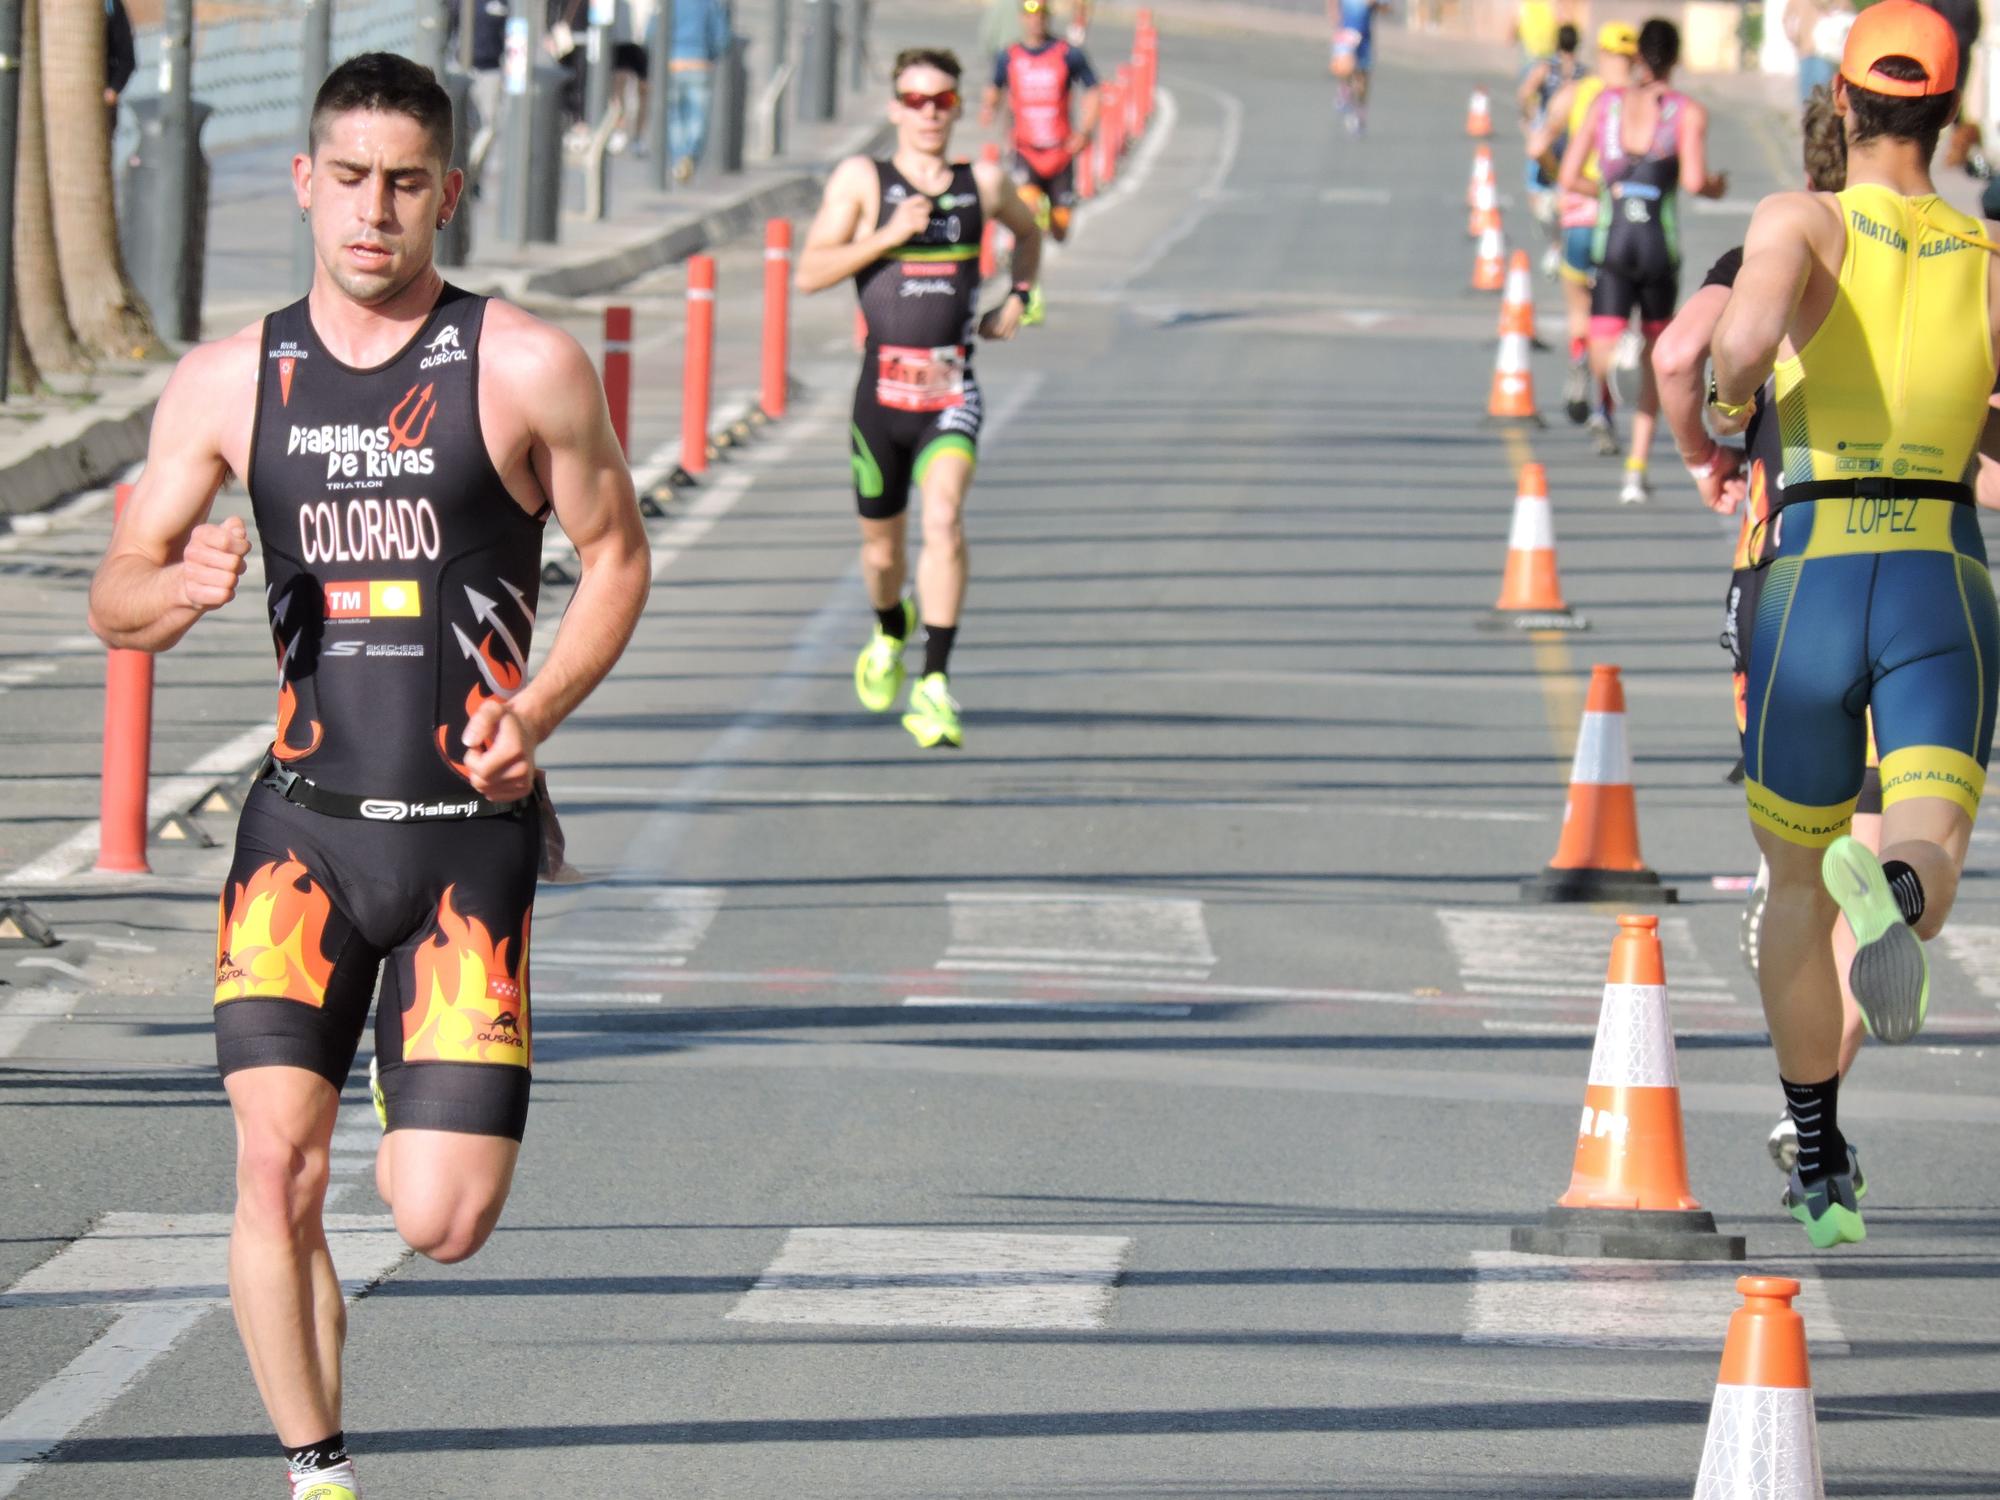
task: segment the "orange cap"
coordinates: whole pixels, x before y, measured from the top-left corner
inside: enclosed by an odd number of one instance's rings
[[[1959,73],[1959,47],[1955,32],[1939,12],[1916,0],[1878,0],[1860,11],[1847,37],[1840,72],[1849,85],[1880,94],[1902,97],[1927,97],[1948,94],[1957,88]],[[1883,60],[1894,57],[1909,59],[1924,71],[1922,79],[1898,80],[1875,70]]]

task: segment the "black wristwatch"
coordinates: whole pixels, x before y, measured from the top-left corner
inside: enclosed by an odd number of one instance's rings
[[[1025,306],[1031,299],[1034,284],[1027,282],[1015,282],[1010,290],[1010,295],[1019,297]]]

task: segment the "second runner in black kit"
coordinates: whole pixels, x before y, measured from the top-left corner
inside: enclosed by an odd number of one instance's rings
[[[855,274],[867,334],[863,365],[855,396],[851,440],[857,506],[862,517],[884,521],[905,511],[912,482],[920,485],[931,463],[943,452],[956,452],[975,462],[984,407],[972,360],[976,332],[980,247],[984,215],[971,165],[956,164],[947,190],[935,197],[924,230]],[[921,196],[890,161],[875,161],[880,202],[875,229],[885,228],[903,204]]]
[[[893,707],[907,679],[902,655],[919,616],[925,625],[924,670],[911,690],[903,724],[923,748],[958,748],[964,743],[960,712],[946,677],[968,579],[963,507],[977,461],[984,402],[972,365],[975,338],[1010,339],[1019,326],[1039,262],[1040,244],[1033,217],[996,165],[953,163],[947,156],[952,126],[960,112],[959,63],[947,50],[913,49],[897,58],[890,118],[897,128],[898,148],[888,160],[852,157],[835,169],[801,255],[796,284],[808,294],[855,279],[868,333],[853,409],[850,457],[862,538],[862,571],[877,625],[855,666],[856,696],[871,713]],[[996,219],[1015,233],[1014,287],[998,309],[978,316],[980,238],[988,219]],[[914,600],[908,597],[907,516],[913,488],[921,498],[924,543]]]
[[[516,504],[494,468],[478,418],[478,378],[485,300],[448,287],[400,355],[366,371],[345,366],[318,340],[304,299],[266,319],[247,479],[266,562],[266,599],[280,671],[278,733],[246,810],[221,913],[215,997],[219,1061],[225,1076],[247,1066],[290,1064],[343,1085],[381,972],[376,1049],[389,1124],[521,1137],[528,1097],[527,937],[541,838],[529,798],[497,803],[474,792],[462,763],[464,731],[484,703],[512,698],[525,681],[538,592],[543,523]],[[302,921],[317,939],[284,948]],[[413,837],[409,823],[440,824]]]

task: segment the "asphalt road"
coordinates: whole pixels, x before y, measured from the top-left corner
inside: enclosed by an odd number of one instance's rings
[[[1522,906],[1514,888],[1553,852],[1583,675],[1600,660],[1625,669],[1646,855],[1683,898],[1665,922],[1695,1189],[1762,1267],[1802,1278],[1830,1495],[1991,1496],[2000,1441],[2000,1317],[1993,1302],[2000,911],[1982,836],[1952,937],[1936,951],[1940,1020],[1921,1046],[1865,1053],[1841,1111],[1870,1168],[1867,1246],[1811,1257],[1763,1152],[1779,1096],[1726,889],[1755,863],[1736,792],[1719,622],[1727,539],[1662,466],[1654,505],[1620,511],[1616,469],[1564,426],[1526,438],[1552,476],[1564,585],[1592,631],[1532,640],[1474,628],[1497,586],[1521,444],[1482,428],[1495,306],[1465,287],[1463,75],[1394,48],[1366,143],[1337,132],[1319,57],[1290,42],[1193,34],[1169,38],[1170,107],[1133,191],[1092,212],[1050,276],[1049,326],[981,357],[990,420],[970,516],[975,578],[954,672],[968,748],[929,755],[854,705],[847,672],[866,629],[845,482],[848,301],[834,293],[802,307],[800,410],[655,534],[662,566],[652,608],[621,670],[547,751],[584,884],[545,889],[536,922],[536,1094],[516,1196],[491,1246],[455,1269],[401,1259],[379,1233],[366,1108],[352,1089],[335,1154],[342,1272],[377,1283],[352,1306],[346,1424],[370,1495],[1668,1497],[1691,1491],[1735,1269],[1520,1262],[1506,1254],[1508,1227],[1536,1220],[1566,1183],[1611,918]],[[0,1203],[0,1494],[277,1493],[277,1461],[212,1274],[232,1147],[201,996],[221,850],[168,855],[144,891],[71,880],[41,892],[78,972],[43,1025],[0,997]],[[259,623],[241,608],[163,664],[163,730],[195,750],[255,728],[269,685]],[[1688,219],[1691,266],[1730,244],[1785,162],[1769,126],[1725,103],[1716,139],[1741,201]],[[635,452],[669,434],[674,285],[639,286],[648,404]],[[8,1470],[8,1440],[88,1389],[105,1397],[45,1464]],[[77,586],[57,577],[8,603],[59,636]],[[68,803],[5,835],[18,863],[74,828]],[[83,686],[67,718],[46,698],[52,755],[79,755]],[[87,517],[38,545],[87,555]],[[1556,409],[1560,365],[1537,362],[1543,409]]]

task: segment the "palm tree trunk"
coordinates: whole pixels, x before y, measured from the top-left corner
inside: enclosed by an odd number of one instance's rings
[[[14,303],[14,316],[10,321],[9,334],[8,395],[28,395],[38,393],[42,388],[42,380],[23,331],[17,285]]]
[[[51,207],[39,48],[39,6],[32,2],[22,6],[22,48],[17,136],[14,236],[15,273],[20,326],[41,370],[73,373],[88,368],[88,357],[71,328],[64,296]]]
[[[103,97],[106,84],[105,15],[101,0],[40,0],[42,88],[47,134],[48,173],[63,288],[71,325],[89,349],[108,358],[131,359],[153,356],[161,349],[147,308],[125,275],[117,239],[111,170],[108,116]]]

